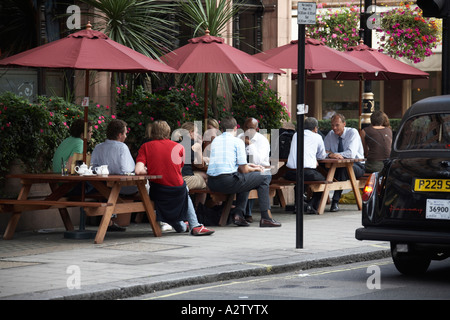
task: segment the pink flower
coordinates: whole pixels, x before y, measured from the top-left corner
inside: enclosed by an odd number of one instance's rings
[[[98,125],[94,125],[94,128],[97,129],[98,129]]]
[[[131,102],[127,102],[126,105],[127,107],[132,106],[133,103]]]
[[[116,119],[116,116],[115,115],[111,115],[112,120],[113,119]]]
[[[143,113],[140,111],[137,113],[140,115]]]

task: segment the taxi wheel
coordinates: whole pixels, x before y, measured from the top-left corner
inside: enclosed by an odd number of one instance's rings
[[[418,255],[410,252],[397,252],[396,247],[396,243],[391,242],[391,255],[395,266],[399,272],[405,275],[417,275],[422,274],[426,272],[431,262],[431,259],[425,256]]]

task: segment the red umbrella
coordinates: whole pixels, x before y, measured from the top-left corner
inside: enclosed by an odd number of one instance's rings
[[[370,73],[374,73],[381,70],[381,69],[359,59],[351,57],[342,52],[338,51],[327,46],[321,41],[310,38],[305,38],[305,69],[308,79],[321,79],[325,73],[327,79],[333,79],[343,74],[355,76],[357,80],[363,74]],[[268,50],[254,55],[256,57],[274,66],[281,68],[287,68],[296,70],[298,65],[298,40],[292,40],[289,44]]]
[[[129,72],[135,73],[139,72],[158,72],[177,73],[176,70],[131,49],[112,40],[107,36],[99,31],[91,30],[91,25],[88,24],[86,30],[79,31],[66,37],[26,51],[4,59],[0,60],[0,65],[9,66],[80,69],[85,70],[85,96],[89,97],[89,74],[88,70]],[[86,161],[87,140],[87,125],[85,126],[83,159]],[[86,105],[84,112],[84,119],[87,124],[88,109]]]
[[[357,46],[349,47],[345,53],[352,57],[361,59],[381,69],[377,74],[364,74],[364,80],[394,80],[415,79],[420,78],[425,79],[429,78],[429,74],[380,52],[361,43]],[[339,79],[345,80],[345,74]]]
[[[161,57],[161,60],[181,73],[205,73],[205,97],[204,116],[206,121],[207,115],[207,79],[208,73],[244,74],[249,73],[275,73],[280,74],[285,72],[258,59],[225,43],[223,38],[208,35],[210,31],[206,30],[206,35],[191,39],[188,44],[173,51]]]

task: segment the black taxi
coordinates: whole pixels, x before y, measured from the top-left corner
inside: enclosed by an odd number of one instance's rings
[[[450,256],[450,94],[422,99],[411,106],[404,115],[393,143],[390,159],[385,160],[384,167],[381,172],[373,173],[368,179],[363,191],[362,228],[357,229],[355,235],[358,240],[390,241],[392,258],[398,271],[404,274],[414,274],[426,272],[431,260],[441,260]]]

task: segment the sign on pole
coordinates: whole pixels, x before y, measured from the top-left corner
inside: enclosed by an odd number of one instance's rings
[[[297,154],[296,175],[297,184],[295,197],[296,201],[296,248],[303,248],[303,220],[304,208],[303,204],[304,184],[304,116],[308,111],[308,107],[305,103],[305,25],[314,24],[316,23],[316,2],[298,2],[298,66],[297,93]]]
[[[300,25],[306,25],[315,24],[316,22],[316,3],[314,2],[298,2],[298,16],[297,23]]]

